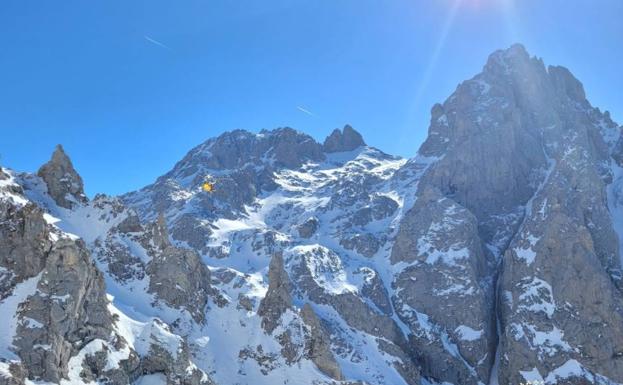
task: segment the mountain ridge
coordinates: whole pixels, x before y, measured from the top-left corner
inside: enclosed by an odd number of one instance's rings
[[[0,239],[1,292],[0,307],[24,286],[12,261],[24,261],[24,254],[12,247],[15,214],[39,224],[37,238],[56,245],[62,237],[84,245],[107,287],[96,290],[98,296],[110,295],[108,310],[116,321],[104,323],[109,336],[84,334],[90,342],[73,350],[54,347],[69,359],[61,376],[36,372],[23,344],[13,348],[20,358],[0,356],[0,378],[17,381],[90,378],[115,383],[155,380],[185,384],[286,383],[292,379],[309,384],[515,384],[533,380],[549,384],[623,384],[623,312],[621,242],[623,238],[623,160],[621,127],[587,101],[581,84],[565,67],[549,66],[529,55],[521,44],[491,53],[481,73],[461,83],[445,102],[432,107],[428,138],[413,159],[394,157],[366,145],[361,135],[349,126],[331,133],[323,143],[288,127],[254,134],[243,130],[230,131],[196,146],[168,172],[143,189],[116,197],[97,196],[91,201],[65,199],[80,193],[75,183],[57,183],[64,179],[78,181],[71,162],[54,160],[36,176],[2,171],[0,183],[2,221]],[[215,179],[215,193],[203,193],[199,186],[207,175]],[[23,327],[15,332],[33,340],[32,346],[48,346]],[[27,316],[42,325],[50,324],[37,313]],[[31,268],[28,278],[45,269],[41,264]],[[179,348],[178,354],[167,349],[168,341]],[[32,322],[15,313],[20,324]],[[24,235],[26,246],[35,242]]]

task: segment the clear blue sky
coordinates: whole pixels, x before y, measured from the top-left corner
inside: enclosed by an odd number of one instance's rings
[[[0,151],[2,164],[21,171],[34,171],[49,158],[54,145],[62,142],[83,177],[89,196],[97,192],[116,194],[143,187],[172,167],[191,147],[224,131],[242,127],[252,131],[289,125],[322,140],[332,129],[348,123],[361,131],[368,143],[390,153],[412,157],[426,135],[431,105],[446,98],[459,82],[479,72],[490,52],[521,41],[532,54],[542,57],[546,63],[566,65],[583,82],[592,104],[611,111],[614,118],[623,123],[623,0],[433,0],[395,0],[171,1],[150,0],[62,1],[1,0],[0,4]]]

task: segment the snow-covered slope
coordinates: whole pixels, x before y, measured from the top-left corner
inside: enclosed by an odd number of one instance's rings
[[[36,176],[5,170],[0,177],[0,322],[9,326],[0,336],[0,380],[82,383],[285,384],[516,384],[522,382],[623,384],[623,300],[621,278],[623,143],[621,128],[587,102],[581,85],[564,67],[545,67],[541,59],[531,58],[520,45],[492,54],[481,73],[459,85],[446,102],[433,107],[428,139],[413,159],[395,158],[367,145],[352,127],[334,131],[323,144],[289,127],[254,134],[239,129],[211,139],[191,150],[173,169],[145,188],[119,197],[98,196],[89,201],[83,197],[82,181],[60,146]],[[200,188],[208,175],[216,189],[210,194]],[[73,316],[81,322],[56,322]],[[57,365],[56,372],[40,368]],[[48,334],[31,331],[51,328]]]

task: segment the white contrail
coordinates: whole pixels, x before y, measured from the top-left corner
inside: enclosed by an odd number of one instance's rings
[[[300,111],[307,114],[311,116],[315,116],[312,112],[300,106],[295,107]]]
[[[160,42],[146,35],[144,35],[144,38],[149,42],[153,44],[157,45],[166,49],[171,50],[171,48]]]

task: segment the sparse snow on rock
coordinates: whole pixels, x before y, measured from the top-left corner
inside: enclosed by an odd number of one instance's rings
[[[167,173],[140,190],[117,197],[99,195],[90,200],[83,193],[82,180],[61,146],[36,175],[0,169],[0,325],[0,383],[124,384],[253,385],[295,384],[506,385],[525,382],[623,384],[622,207],[623,143],[621,128],[587,101],[581,84],[563,67],[547,67],[519,45],[492,54],[480,74],[460,84],[446,102],[433,106],[428,138],[413,159],[396,158],[368,145],[351,126],[332,132],[322,144],[290,127],[253,133],[242,130],[227,132],[194,148]],[[209,176],[215,190],[207,194],[200,186]]]

